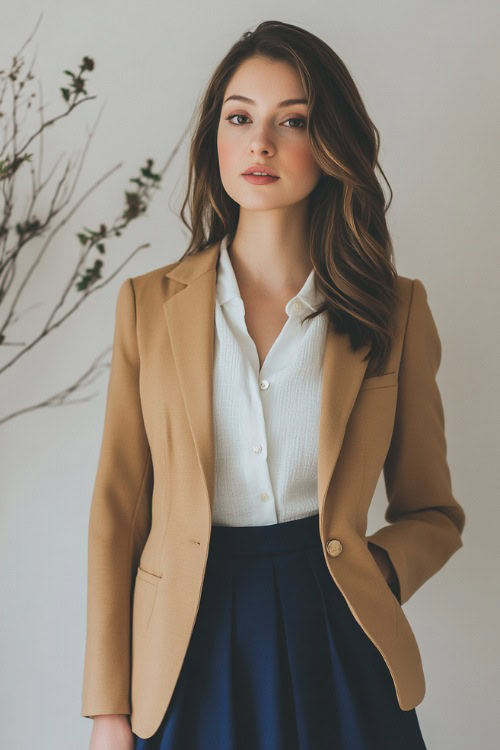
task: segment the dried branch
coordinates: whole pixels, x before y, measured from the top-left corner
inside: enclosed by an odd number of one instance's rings
[[[0,417],[0,424],[3,424],[20,415],[41,408],[59,406],[89,401],[92,397],[96,395],[96,392],[80,399],[69,400],[69,396],[78,390],[94,381],[103,369],[108,369],[111,362],[100,363],[101,358],[106,354],[111,351],[112,347],[107,347],[92,363],[86,371],[71,385],[48,398],[36,403],[17,410],[4,417]]]
[[[43,178],[44,135],[46,128],[60,125],[80,105],[96,98],[87,94],[87,75],[94,71],[95,63],[91,57],[84,55],[77,71],[63,70],[69,80],[59,89],[65,107],[62,112],[46,118],[44,114],[43,91],[40,82],[38,86],[38,123],[31,135],[22,136],[21,130],[32,108],[32,101],[37,95],[29,90],[35,79],[32,62],[26,74],[21,53],[34,35],[40,22],[41,16],[35,29],[20,51],[14,56],[9,71],[0,70],[0,119],[3,123],[3,135],[0,150],[0,312],[6,311],[0,326],[0,352],[17,351],[1,363],[0,376],[16,364],[41,341],[62,325],[91,295],[110,283],[137,252],[148,247],[150,243],[142,243],[110,272],[104,273],[104,259],[112,240],[122,236],[131,222],[145,214],[163,177],[186,134],[187,128],[159,173],[154,171],[154,160],[149,157],[137,176],[128,179],[134,185],[133,189],[125,189],[123,210],[113,221],[96,223],[96,228],[84,228],[75,234],[78,251],[74,264],[44,323],[40,323],[40,313],[32,317],[33,329],[26,341],[20,341],[13,331],[15,323],[30,310],[41,304],[28,304],[20,315],[18,309],[31,279],[35,279],[42,259],[46,257],[58,232],[69,223],[78,209],[122,164],[117,164],[100,177],[70,206],[102,111],[87,136],[85,146],[78,160],[65,159],[63,154],[57,158],[47,177]],[[69,396],[88,383],[103,367],[96,364],[102,355],[69,387],[42,401],[15,411],[0,418],[0,425],[33,409],[81,402],[89,398],[69,400]],[[30,195],[24,191],[25,209],[21,211],[19,195],[24,193],[16,184],[20,176],[29,177]],[[52,184],[52,190],[44,211],[37,210],[37,206]],[[27,149],[36,145],[39,151],[36,155]]]

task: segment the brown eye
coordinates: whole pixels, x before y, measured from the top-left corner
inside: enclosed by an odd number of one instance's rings
[[[288,119],[284,122],[292,121],[299,122],[305,125],[305,120],[301,118],[297,118],[291,117],[293,118],[286,118]],[[298,127],[293,127],[295,128],[290,128],[293,129],[301,129]]]
[[[237,117],[246,117],[245,115],[239,114],[234,114],[232,115],[226,116],[225,119],[232,123],[231,124],[235,125],[246,124],[244,123],[238,123],[232,122],[232,118]]]
[[[295,117],[289,117],[284,122],[294,121],[302,124],[298,126],[288,127],[288,129],[301,129],[305,126],[306,122],[303,118]],[[237,126],[247,124],[247,123],[232,122],[232,118],[242,117],[248,119],[247,116],[240,114],[233,114],[223,118],[228,121],[232,124]]]

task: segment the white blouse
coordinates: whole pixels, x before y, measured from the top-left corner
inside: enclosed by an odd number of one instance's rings
[[[302,518],[318,512],[317,481],[317,454],[321,393],[322,366],[328,319],[326,311],[301,326],[300,320],[321,304],[322,298],[314,286],[314,268],[310,273],[300,291],[288,301],[285,308],[288,318],[260,368],[257,348],[246,327],[244,305],[228,252],[227,235],[223,238],[217,269],[215,319],[213,403],[215,450],[215,481],[212,524],[233,526],[266,525]]]

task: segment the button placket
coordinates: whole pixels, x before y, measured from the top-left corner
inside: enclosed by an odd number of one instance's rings
[[[264,492],[260,492],[258,496],[260,503],[268,503],[272,496],[267,492],[263,491]],[[270,385],[269,381],[265,378],[261,378],[258,383],[260,391],[268,390]],[[261,402],[262,415],[263,419],[264,425],[266,424],[265,413],[263,403]],[[269,366],[269,356],[264,364],[266,371]],[[263,367],[259,374],[262,375]],[[254,446],[255,449],[258,446]]]
[[[228,354],[237,359],[235,366],[243,379],[245,368],[247,377],[242,393],[224,380],[224,374],[220,373],[221,395],[218,401],[221,409],[221,437],[232,429],[230,414],[234,411],[238,414],[239,445],[232,445],[234,457],[241,450],[241,469],[237,477],[239,495],[246,495],[253,508],[247,514],[251,521],[260,524],[277,522],[279,515],[286,519],[280,496],[284,484],[275,469],[280,465],[277,455],[275,465],[267,459],[274,455],[277,439],[275,413],[281,406],[279,396],[284,385],[287,385],[291,364],[298,367],[300,362],[290,360],[298,354],[302,339],[308,327],[299,325],[305,313],[311,291],[311,274],[303,290],[304,298],[296,294],[285,309],[289,317],[261,366],[255,344],[249,335],[245,320],[245,309],[226,253],[221,271],[223,307],[218,308],[220,326],[226,325],[227,330],[222,330]],[[221,487],[227,497],[231,499],[231,486],[224,475]],[[272,380],[273,392],[269,391]],[[227,352],[221,351],[222,358]],[[231,404],[234,408],[226,408]]]

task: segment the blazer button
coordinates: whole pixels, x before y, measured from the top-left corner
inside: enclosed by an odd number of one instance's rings
[[[342,551],[342,545],[340,541],[336,539],[331,539],[327,541],[326,547],[327,551],[330,556],[335,557],[339,555]]]

